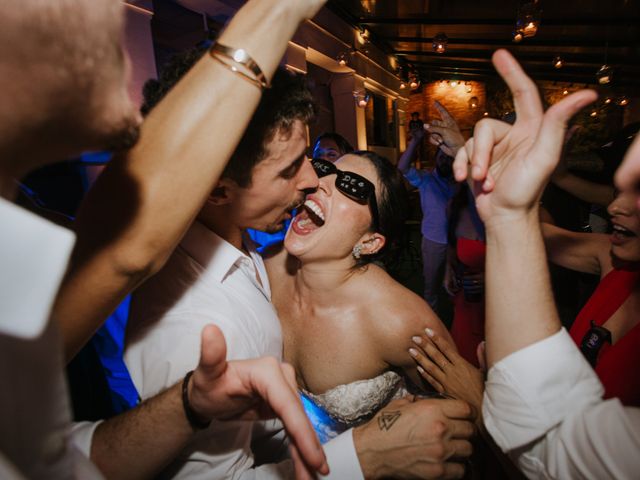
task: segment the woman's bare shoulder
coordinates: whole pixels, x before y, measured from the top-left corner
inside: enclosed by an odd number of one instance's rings
[[[382,270],[376,273],[371,292],[371,300],[367,307],[372,313],[370,317],[375,324],[376,331],[403,336],[408,333],[411,335],[419,333],[427,327],[431,328],[448,337],[448,334],[444,325],[423,298],[407,288],[395,280]]]

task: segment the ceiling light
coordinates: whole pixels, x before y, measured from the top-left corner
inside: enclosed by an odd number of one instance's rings
[[[479,102],[478,97],[474,96],[470,98],[468,102],[469,108],[474,109],[476,109],[478,106]]]
[[[618,105],[623,107],[629,104],[629,99],[624,95],[620,97],[617,102]]]
[[[354,101],[355,99],[356,105],[360,108],[365,108],[369,102],[370,98],[370,95],[365,92],[366,91],[362,89],[358,89],[354,91],[353,90]]]
[[[446,34],[441,32],[434,37],[432,47],[434,52],[441,54],[445,52],[447,47],[448,42],[448,38]]]
[[[514,31],[512,34],[512,38],[513,42],[518,43],[522,41],[524,37],[521,31],[519,30],[514,30]]]
[[[559,69],[563,67],[564,65],[564,63],[561,57],[560,56],[556,56],[553,61],[553,64],[554,68]]]
[[[532,1],[523,1],[519,7],[516,22],[516,32],[520,34],[525,38],[529,38],[535,36],[538,30],[540,23],[541,11],[538,0],[534,0]],[[516,40],[514,35],[514,41],[520,41],[521,40]]]
[[[605,63],[596,73],[597,82],[601,85],[605,85],[610,84],[613,78],[613,68]]]
[[[568,96],[569,92],[567,89],[564,89],[562,93],[562,94],[566,96],[567,94]]]
[[[458,83],[458,81],[456,80],[451,80],[450,85],[453,88],[457,87]]]

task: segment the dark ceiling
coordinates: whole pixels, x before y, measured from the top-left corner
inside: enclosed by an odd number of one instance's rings
[[[396,55],[401,62],[418,70],[423,80],[433,80],[455,77],[481,80],[495,75],[489,59],[493,51],[501,47],[510,49],[522,63],[530,75],[537,79],[592,84],[596,82],[595,73],[605,61],[614,67],[614,85],[635,88],[640,87],[640,0],[570,0],[540,1],[541,23],[536,36],[514,44],[512,38],[519,2],[512,0],[463,1],[447,0],[329,0],[328,7],[352,25],[370,30],[371,41],[388,53]],[[441,32],[448,36],[448,48],[444,54],[436,54],[432,48],[433,37]],[[564,60],[564,67],[555,69],[552,60],[558,55]]]

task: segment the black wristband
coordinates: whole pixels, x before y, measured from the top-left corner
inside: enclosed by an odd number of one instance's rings
[[[208,428],[211,423],[211,420],[204,422],[198,419],[196,414],[191,407],[189,402],[188,395],[188,384],[190,379],[194,372],[195,371],[191,370],[185,376],[182,385],[182,402],[185,415],[189,423],[194,430],[202,430]]]

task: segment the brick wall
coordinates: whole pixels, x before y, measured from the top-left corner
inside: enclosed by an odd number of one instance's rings
[[[449,81],[437,81],[422,85],[420,90],[410,95],[406,111],[405,125],[409,124],[411,112],[420,112],[420,117],[426,124],[430,119],[439,117],[433,105],[435,101],[439,101],[457,120],[463,134],[467,139],[471,134],[473,125],[482,118],[486,108],[486,91],[484,83],[474,81],[453,83]],[[422,167],[432,166],[436,148],[426,142],[422,152]],[[475,108],[470,105],[471,98],[476,96],[477,104]]]

